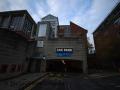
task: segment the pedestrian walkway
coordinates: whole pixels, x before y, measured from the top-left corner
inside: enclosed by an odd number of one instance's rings
[[[26,74],[16,78],[8,80],[2,81],[0,83],[0,90],[25,90],[22,88],[24,88],[28,86],[39,79],[42,78],[48,74],[46,73],[28,73],[30,74]]]

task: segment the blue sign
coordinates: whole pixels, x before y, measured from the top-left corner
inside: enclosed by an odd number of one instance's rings
[[[73,53],[73,49],[71,48],[57,48],[56,51],[57,56],[60,57],[70,57]]]

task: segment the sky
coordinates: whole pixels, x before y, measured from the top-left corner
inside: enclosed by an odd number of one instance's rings
[[[46,16],[47,14],[51,14],[57,16],[59,19],[59,24],[62,25],[69,25],[70,21],[72,21],[82,27],[88,30],[88,37],[89,37],[91,42],[93,43],[92,33],[100,24],[107,16],[115,6],[120,0],[0,0],[0,11],[16,10],[20,10],[24,9],[28,10],[28,11],[33,18],[36,22],[40,21],[42,17]]]

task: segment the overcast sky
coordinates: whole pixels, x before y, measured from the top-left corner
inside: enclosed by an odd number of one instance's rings
[[[48,14],[52,14],[58,17],[59,19],[59,23],[62,24],[69,24],[70,21],[74,21],[73,22],[88,30],[88,38],[89,36],[92,40],[92,33],[99,25],[111,11],[116,4],[116,3],[120,1],[120,0],[0,0],[0,11],[11,10],[16,10],[27,9],[28,11],[36,22],[40,21],[40,19]]]

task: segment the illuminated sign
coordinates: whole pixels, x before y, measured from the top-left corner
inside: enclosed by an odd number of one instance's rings
[[[70,57],[73,53],[73,49],[71,48],[56,48],[56,52],[57,56],[62,57]]]

